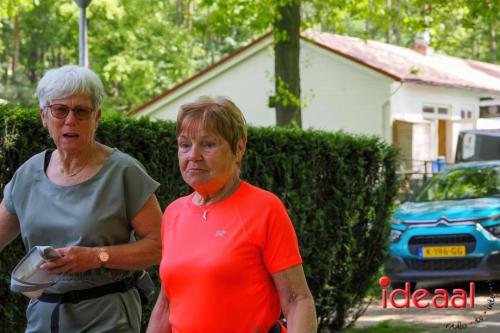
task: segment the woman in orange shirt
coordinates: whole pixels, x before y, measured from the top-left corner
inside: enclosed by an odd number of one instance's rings
[[[177,119],[178,154],[180,171],[185,182],[195,190],[192,194],[178,199],[168,206],[163,216],[162,227],[162,259],[160,267],[162,290],[152,313],[147,333],[163,332],[184,333],[286,332],[307,333],[316,331],[317,324],[313,298],[306,283],[296,235],[285,208],[281,201],[271,193],[240,180],[240,164],[246,148],[247,134],[245,119],[235,104],[224,98],[201,97],[196,102],[183,105]],[[282,312],[286,316],[287,330],[278,321]]]

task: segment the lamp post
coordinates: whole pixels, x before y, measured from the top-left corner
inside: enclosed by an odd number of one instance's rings
[[[88,54],[87,31],[86,12],[86,8],[92,0],[72,0],[77,4],[80,9],[79,32],[79,65],[85,67],[89,67],[88,58]]]

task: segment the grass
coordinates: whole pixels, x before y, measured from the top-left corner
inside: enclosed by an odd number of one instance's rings
[[[349,328],[341,333],[403,333],[432,333],[445,332],[440,329],[430,328],[413,324],[396,323],[391,321],[383,321],[374,326],[369,326],[361,328]]]

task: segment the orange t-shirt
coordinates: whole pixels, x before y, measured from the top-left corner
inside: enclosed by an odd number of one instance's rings
[[[270,274],[275,273],[302,263],[295,232],[284,206],[275,195],[242,181],[240,186],[234,194],[224,200],[209,206],[197,206],[192,203],[192,194],[178,199],[168,206],[163,216],[162,227],[162,259],[160,267],[160,275],[164,290],[170,302],[170,321],[173,333],[239,333],[267,333],[270,328],[279,318],[281,311],[278,294]]]

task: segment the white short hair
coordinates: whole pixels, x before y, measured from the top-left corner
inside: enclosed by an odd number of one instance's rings
[[[103,84],[99,77],[91,70],[84,67],[73,65],[67,65],[47,71],[38,84],[36,93],[38,98],[40,107],[44,109],[55,100],[65,98],[77,94],[89,94],[92,100],[93,108],[100,109],[102,105],[104,97],[104,89]]]

